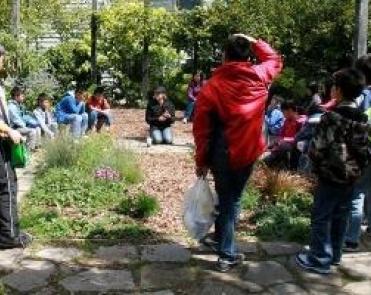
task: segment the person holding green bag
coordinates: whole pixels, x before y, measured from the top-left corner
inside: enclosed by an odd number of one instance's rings
[[[15,157],[12,164],[12,149],[15,156],[22,147],[17,145],[21,144],[23,137],[19,132],[9,127],[9,116],[5,99],[5,92],[0,82],[0,249],[24,248],[32,242],[32,237],[25,233],[21,233],[19,227],[17,208],[17,177],[13,166],[20,163],[14,163]],[[0,73],[3,69],[5,51],[4,47],[0,45]],[[22,155],[22,153],[18,153],[18,155]]]

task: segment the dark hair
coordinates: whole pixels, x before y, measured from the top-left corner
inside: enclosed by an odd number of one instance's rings
[[[10,92],[12,98],[16,98],[15,97],[24,93],[23,89],[19,86],[16,86],[11,90],[11,94]]]
[[[154,91],[154,95],[161,94],[166,94],[166,88],[162,86],[157,87]]]
[[[290,110],[297,111],[297,107],[294,101],[290,100],[288,101],[286,101],[281,104],[281,110],[283,111]]]
[[[81,87],[77,87],[75,90],[75,96],[77,94],[81,94],[85,93],[86,89],[85,91],[85,88]]]
[[[326,79],[324,83],[324,91],[322,96],[323,96],[322,102],[325,103],[331,100],[331,94],[332,88],[334,85],[334,81],[333,77],[330,77]]]
[[[337,72],[333,75],[334,81],[335,86],[341,90],[342,94],[344,100],[355,100],[359,96],[360,96],[365,86],[365,78],[361,71],[351,68],[346,68],[348,69],[343,69]]]
[[[37,98],[38,104],[41,104],[43,101],[50,100],[49,96],[45,93],[40,93],[38,96],[38,100]]]
[[[308,88],[312,93],[313,94],[315,94],[319,92],[319,84],[317,82],[313,81],[309,83]]]
[[[99,87],[96,88],[93,93],[94,97],[96,95],[103,95],[105,94],[105,90],[104,87],[99,86]]]
[[[371,83],[371,54],[370,54],[363,56],[356,61],[355,67],[364,74],[366,81],[367,85],[370,85]]]
[[[0,44],[0,57],[4,55],[5,55],[6,51],[4,47]]]
[[[225,55],[226,60],[231,61],[246,61],[249,59],[250,55],[250,42],[245,38],[238,36],[233,35],[228,38],[228,39],[224,47]]]

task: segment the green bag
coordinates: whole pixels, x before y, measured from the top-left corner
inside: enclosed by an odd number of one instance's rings
[[[23,143],[19,143],[21,144],[13,144],[11,147],[11,164],[13,168],[25,168],[29,160],[29,153],[27,148],[25,144]]]

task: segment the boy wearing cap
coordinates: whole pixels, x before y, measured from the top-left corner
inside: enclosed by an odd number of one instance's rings
[[[203,240],[204,244],[213,246],[212,248],[217,250],[219,257],[217,268],[221,271],[226,271],[244,261],[243,255],[236,252],[234,234],[240,208],[240,201],[244,187],[252,171],[254,163],[262,154],[266,147],[263,132],[264,115],[268,96],[268,88],[272,81],[280,72],[282,68],[282,59],[266,42],[241,34],[235,34],[230,37],[225,45],[223,65],[216,69],[212,77],[201,91],[196,102],[193,132],[195,140],[196,150],[195,158],[196,162],[196,174],[200,177],[206,177],[209,168],[214,176],[215,188],[219,198],[219,213],[215,225],[215,237]],[[249,61],[252,52],[261,63],[255,65]]]
[[[175,108],[172,102],[167,98],[166,89],[163,87],[158,87],[154,92],[153,97],[149,100],[146,111],[146,121],[150,126],[150,136],[154,144],[173,144],[173,137],[171,127],[175,120]]]

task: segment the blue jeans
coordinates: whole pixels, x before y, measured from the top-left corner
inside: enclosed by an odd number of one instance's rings
[[[99,113],[96,111],[90,111],[88,114],[89,119],[88,122],[88,128],[89,130],[96,126],[97,126],[97,130],[98,129],[100,129],[97,125],[98,121],[103,122],[101,123],[108,125],[106,126],[111,126],[112,120],[110,114],[106,113]]]
[[[340,262],[342,254],[342,248],[344,243],[349,215],[351,207],[353,186],[348,185],[331,184],[320,180],[315,193],[311,221],[311,240],[309,258],[313,264],[323,267],[329,267],[332,262]]]
[[[347,242],[358,243],[361,235],[361,227],[363,216],[364,210],[364,206],[365,198],[368,205],[367,212],[369,225],[371,220],[370,204],[371,194],[371,165],[369,165],[364,172],[363,176],[359,180],[355,185],[354,190],[352,203],[351,214],[349,221],[348,229],[346,239]]]
[[[215,184],[215,188],[219,201],[218,210],[219,214],[217,217],[215,224],[215,239],[218,243],[218,253],[221,258],[233,260],[236,256],[235,237],[235,227],[239,218],[241,197],[244,189],[253,169],[253,165],[250,165],[242,169],[236,170],[231,169],[229,165],[229,158],[224,138],[219,138],[214,145],[215,150],[211,154],[210,168],[214,178]]]
[[[188,121],[191,120],[191,119],[193,115],[195,103],[195,101],[193,101],[189,100],[186,106],[186,108],[184,116]]]
[[[153,126],[151,126],[150,131],[150,135],[152,139],[154,144],[161,144],[163,143],[168,144],[172,144],[173,142],[173,137],[171,127],[168,127],[163,129]]]
[[[84,113],[80,115],[78,114],[64,114],[63,118],[59,123],[63,124],[67,124],[70,125],[70,131],[73,136],[77,138],[78,138],[85,134],[88,126],[88,113]]]

